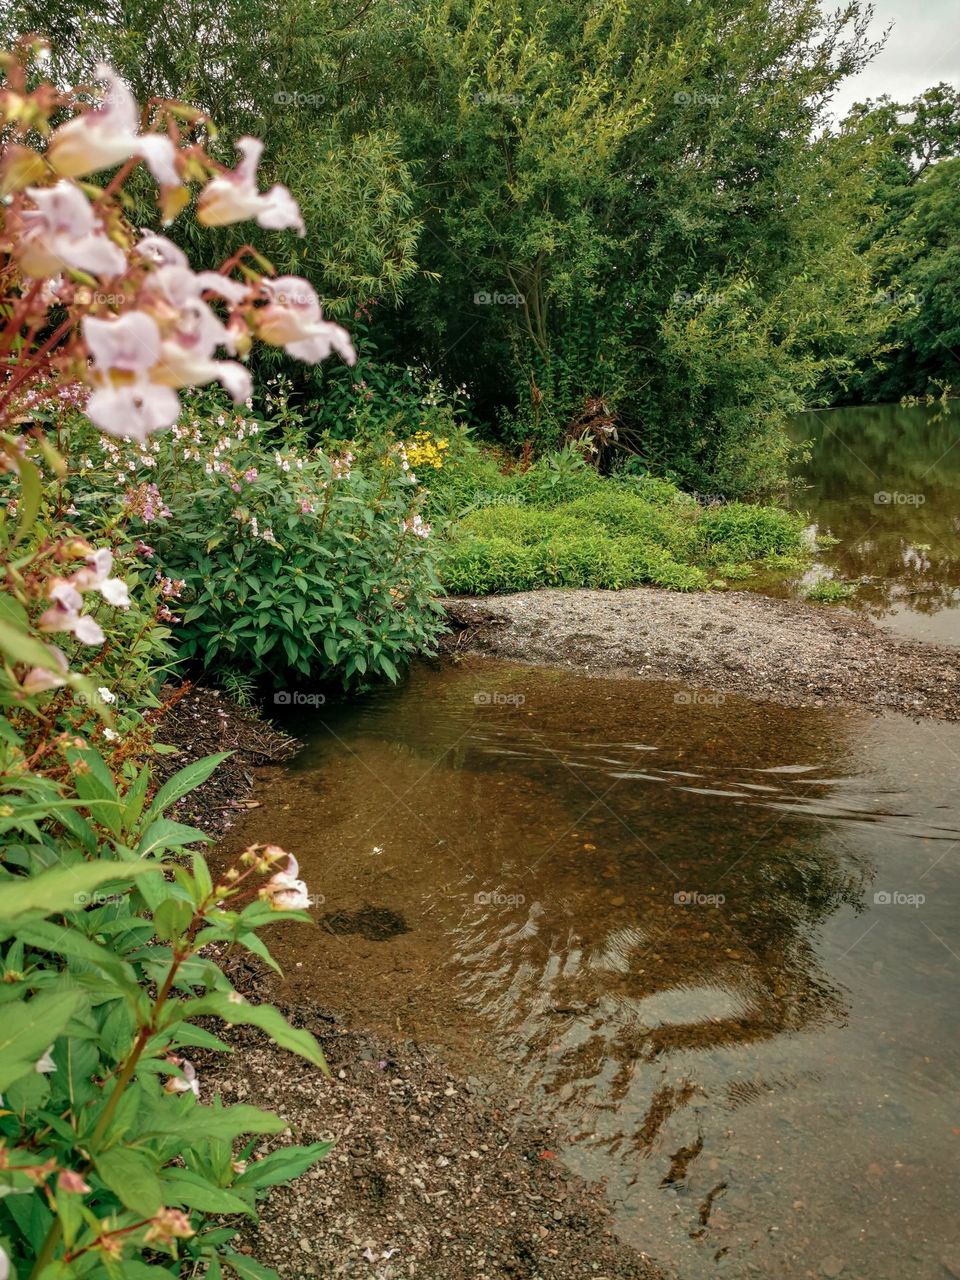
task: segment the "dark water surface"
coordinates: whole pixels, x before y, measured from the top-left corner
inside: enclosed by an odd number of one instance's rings
[[[286,804],[258,819],[272,838],[294,849],[331,929],[299,930],[278,952],[295,985],[322,998],[332,982],[353,990],[361,1013],[443,1047],[461,1070],[506,1072],[531,1107],[557,1120],[569,1164],[591,1178],[604,1178],[621,1234],[689,1280],[718,1275],[788,1278],[838,1274],[862,1280],[937,1280],[960,1273],[960,1146],[958,1005],[960,969],[960,801],[956,787],[960,726],[822,710],[792,710],[658,684],[609,681],[475,660],[454,668],[414,670],[406,684],[297,723],[310,737],[289,781]],[[370,906],[404,929],[346,933],[340,927]]]
[[[857,591],[848,606],[864,610],[881,625],[907,637],[960,645],[960,406],[908,409],[890,405],[838,409],[800,415],[793,423],[794,438],[812,443],[812,457],[798,476],[804,486],[794,497],[794,505],[810,514],[814,531],[841,539],[838,546],[824,550],[820,565],[792,588],[799,589],[825,574],[857,583]],[[760,587],[782,595],[784,587]]]

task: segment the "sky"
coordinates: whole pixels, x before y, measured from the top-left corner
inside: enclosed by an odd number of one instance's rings
[[[854,103],[886,93],[896,100],[908,100],[926,88],[943,80],[960,85],[960,0],[875,0],[875,13],[870,34],[877,39],[889,25],[894,24],[884,49],[862,73],[845,81],[832,104],[835,117],[840,119]],[[820,0],[826,11],[835,11],[840,5],[840,0]]]

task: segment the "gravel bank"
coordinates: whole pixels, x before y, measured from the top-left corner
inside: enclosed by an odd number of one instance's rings
[[[293,1137],[261,1144],[257,1155],[290,1141],[311,1142],[334,1136],[337,1144],[327,1159],[289,1186],[275,1189],[263,1204],[260,1224],[243,1224],[239,1247],[289,1280],[354,1277],[381,1280],[666,1280],[653,1263],[613,1238],[602,1193],[570,1175],[554,1156],[551,1131],[526,1127],[477,1080],[458,1078],[411,1040],[396,1044],[339,1027],[333,1017],[315,1009],[287,1015],[314,1032],[323,1045],[333,1079],[265,1043],[258,1033],[237,1028],[227,1033],[236,1053],[204,1062],[197,1054],[205,1093],[220,1092],[226,1102],[246,1101],[275,1110],[288,1121]]]
[[[614,592],[550,589],[496,597],[451,599],[444,602],[452,629],[444,644],[448,652],[478,652],[504,659],[575,668],[588,674],[679,681],[691,686],[727,690],[789,706],[852,705],[952,720],[960,718],[960,649],[897,639],[849,610],[774,599],[746,592],[680,594],[656,588],[640,588]]]

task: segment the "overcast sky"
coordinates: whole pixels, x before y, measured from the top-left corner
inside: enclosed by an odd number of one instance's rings
[[[872,34],[877,38],[892,22],[893,26],[884,49],[861,74],[844,82],[833,104],[837,118],[842,117],[853,103],[887,93],[896,100],[908,100],[924,89],[942,80],[960,84],[960,0],[876,0]],[[826,11],[836,11],[841,0],[820,0]]]

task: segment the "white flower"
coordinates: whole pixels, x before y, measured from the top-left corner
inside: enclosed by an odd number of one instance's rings
[[[102,701],[108,704],[113,704],[116,700],[116,695],[111,692],[108,687],[102,686],[98,688],[98,693]]]
[[[48,1074],[55,1072],[57,1068],[51,1057],[52,1051],[54,1047],[52,1043],[35,1065],[35,1070],[37,1073]]]
[[[54,168],[71,177],[82,177],[122,163],[134,155],[142,156],[158,183],[168,186],[179,186],[179,178],[174,164],[175,148],[169,136],[154,133],[138,136],[138,109],[128,87],[109,66],[101,64],[96,69],[96,76],[107,84],[108,90],[97,110],[77,116],[55,130],[48,145],[47,156]]]
[[[285,870],[274,874],[260,890],[260,897],[269,901],[273,910],[306,910],[310,905],[310,896],[305,882],[299,879],[299,867],[294,854],[289,854]]]
[[[163,1089],[168,1093],[182,1093],[191,1092],[199,1099],[200,1094],[198,1077],[192,1062],[176,1055],[169,1055],[167,1061],[173,1065],[179,1067],[183,1074],[182,1076],[170,1076]]]
[[[200,195],[197,216],[200,223],[207,226],[220,226],[252,218],[264,229],[292,229],[305,236],[305,227],[297,204],[286,187],[278,184],[265,193],[260,193],[257,188],[257,169],[264,145],[260,140],[243,136],[235,145],[243,158],[234,170],[220,174],[210,180]]]

